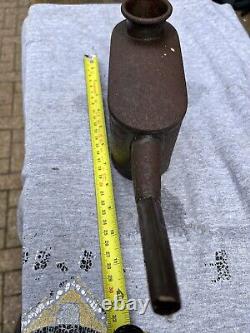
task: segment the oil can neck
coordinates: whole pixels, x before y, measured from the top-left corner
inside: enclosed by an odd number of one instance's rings
[[[130,36],[140,39],[144,39],[144,40],[157,38],[161,36],[166,19],[172,14],[172,7],[168,0],[125,0],[122,4],[121,10],[123,14],[127,20],[127,31]]]
[[[147,40],[157,39],[161,37],[163,30],[164,26],[164,22],[160,24],[148,25],[140,25],[127,20],[127,31],[130,36],[138,39]]]

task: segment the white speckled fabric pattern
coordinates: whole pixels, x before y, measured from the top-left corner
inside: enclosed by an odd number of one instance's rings
[[[250,268],[249,263],[250,203],[250,50],[249,39],[229,5],[220,6],[208,0],[173,0],[174,11],[170,21],[178,31],[182,48],[189,100],[188,110],[179,135],[168,172],[162,176],[162,203],[174,259],[182,301],[182,309],[170,318],[155,315],[150,306],[142,316],[136,311],[131,312],[132,322],[147,332],[192,333],[200,332],[219,333],[248,333],[250,326]],[[50,5],[33,5],[24,24],[22,41],[25,132],[25,161],[23,171],[23,189],[19,206],[19,229],[23,247],[23,332],[28,333],[43,327],[60,327],[63,333],[63,325],[81,325],[94,328],[98,332],[105,332],[104,319],[100,306],[103,296],[90,141],[83,64],[83,54],[97,54],[100,60],[100,66],[105,108],[107,113],[107,88],[110,36],[113,28],[122,18],[119,5],[86,5],[72,6]],[[123,178],[113,169],[116,202],[129,298],[144,299],[149,298],[132,184]]]

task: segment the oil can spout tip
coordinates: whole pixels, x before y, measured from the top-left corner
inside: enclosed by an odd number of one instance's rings
[[[176,295],[175,298],[171,297],[159,297],[159,299],[154,301],[152,305],[155,312],[162,315],[170,315],[180,310],[181,306],[181,302],[179,296],[179,294]]]

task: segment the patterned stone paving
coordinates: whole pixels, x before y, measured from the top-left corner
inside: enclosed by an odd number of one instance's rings
[[[0,0],[0,333],[13,333],[17,318],[21,308],[21,259],[20,261],[21,250],[16,230],[16,215],[17,203],[21,187],[20,176],[20,171],[22,166],[24,149],[23,148],[24,137],[23,132],[23,121],[22,116],[20,70],[20,57],[21,51],[20,38],[20,34],[22,22],[25,17],[30,3],[24,0]],[[52,2],[57,3],[73,3],[96,2],[99,1],[83,0],[53,1],[33,0],[32,3]],[[250,15],[244,17],[243,23],[250,32]],[[101,2],[120,2],[118,1],[106,0]]]
[[[16,212],[17,202],[21,187],[20,174],[23,158],[23,123],[21,109],[20,57],[21,50],[20,45],[20,32],[21,24],[26,14],[28,5],[24,0],[0,0],[0,332],[5,333],[12,333],[21,307],[21,273],[20,269],[21,265],[20,256],[21,251],[16,229]]]

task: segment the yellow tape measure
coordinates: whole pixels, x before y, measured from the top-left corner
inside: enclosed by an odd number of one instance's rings
[[[121,250],[119,236],[113,188],[109,154],[103,105],[98,60],[96,56],[84,56],[84,62],[86,83],[88,104],[90,129],[94,170],[95,185],[99,233],[99,237],[101,256],[104,293],[105,299],[110,300],[113,305],[111,309],[107,311],[107,315],[108,333],[112,333],[119,327],[130,323],[129,311],[126,309],[118,310],[114,308],[115,303],[121,309],[123,304],[127,304],[127,297]]]

